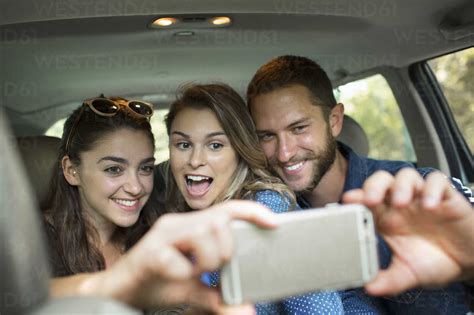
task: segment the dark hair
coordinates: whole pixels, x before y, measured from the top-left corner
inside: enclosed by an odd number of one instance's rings
[[[329,112],[337,103],[332,90],[332,85],[325,71],[315,62],[307,58],[298,56],[284,55],[271,60],[259,68],[253,77],[247,88],[247,101],[250,109],[252,101],[256,96],[272,92],[278,89],[295,85],[301,85],[307,88],[311,95],[313,104],[317,106],[322,106],[323,112],[328,116]]]
[[[96,230],[83,215],[78,188],[69,184],[63,175],[62,162],[63,157],[68,155],[72,163],[76,165],[81,165],[81,153],[86,152],[93,149],[99,139],[120,129],[127,128],[144,132],[154,148],[154,139],[148,119],[134,115],[123,109],[119,110],[116,115],[109,117],[101,116],[95,113],[87,105],[82,105],[73,112],[65,122],[58,155],[53,173],[45,209],[43,209],[45,222],[53,253],[54,274],[57,276],[96,271],[104,269],[105,265],[104,257],[96,246],[98,235]],[[129,228],[117,228],[113,237],[124,242],[126,250],[138,241],[159,216],[156,200],[156,189],[154,188],[148,201],[142,210],[137,222]],[[66,152],[66,143],[72,128],[75,128],[71,137],[67,154]],[[115,100],[118,98],[109,98]]]
[[[264,153],[259,144],[254,125],[245,103],[241,96],[229,86],[224,84],[208,84],[206,85],[192,85],[184,86],[178,93],[177,100],[171,104],[169,112],[165,119],[168,136],[170,135],[172,123],[180,111],[186,108],[208,108],[215,114],[226,135],[239,158],[239,162],[230,185],[215,202],[220,202],[230,199],[243,199],[252,198],[255,193],[260,190],[270,189],[275,190],[291,198],[294,194],[277,178],[272,176],[267,170],[267,161]],[[169,211],[190,210],[178,189],[171,171],[167,171],[167,205]]]

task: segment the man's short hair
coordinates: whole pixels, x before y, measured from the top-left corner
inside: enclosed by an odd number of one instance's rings
[[[325,71],[315,62],[305,57],[286,55],[273,59],[259,68],[252,79],[248,86],[247,93],[247,100],[249,108],[253,99],[257,96],[272,92],[278,89],[295,85],[301,85],[307,88],[311,94],[314,105],[322,106],[324,112],[328,114],[329,112],[337,103],[333,93],[332,85]]]

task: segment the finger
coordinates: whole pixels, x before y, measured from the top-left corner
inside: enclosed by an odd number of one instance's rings
[[[156,275],[172,280],[189,279],[193,274],[193,270],[194,268],[190,260],[174,247],[169,245],[164,246],[159,246],[153,250],[155,251],[149,253],[150,257],[154,258],[147,262],[152,272],[150,276]]]
[[[348,191],[343,194],[342,199],[343,203],[363,203],[364,201],[364,191],[361,189],[354,189],[349,191]]]
[[[227,306],[223,307],[216,312],[216,314],[223,315],[252,315],[256,314],[255,308],[251,305],[243,305],[239,306]]]
[[[376,278],[366,285],[365,288],[368,293],[372,295],[378,296],[385,295],[395,295],[417,286],[419,282],[412,272],[398,260],[395,256],[388,269],[382,270],[377,274]]]
[[[189,230],[189,237],[186,238],[176,243],[178,249],[186,253],[191,253],[195,259],[194,263],[194,274],[200,273],[206,271],[212,271],[219,267],[222,263],[219,247],[216,233],[215,233],[213,225],[211,222],[206,223],[198,222],[200,224]]]
[[[233,250],[233,240],[232,231],[230,226],[231,218],[228,214],[223,211],[216,212],[201,217],[198,212],[192,225],[185,231],[189,234],[182,238],[178,244],[180,249],[185,251],[192,252],[197,260],[196,268],[195,272],[199,272],[205,270],[212,270],[211,267],[216,268],[231,257]]]
[[[345,193],[342,197],[343,203],[349,204],[353,203],[364,204],[364,191],[361,189],[354,189]],[[376,228],[379,230],[383,230],[383,226],[385,215],[386,209],[384,205],[379,205],[373,206],[373,205],[369,208],[373,214],[375,222]]]
[[[415,170],[411,168],[404,168],[397,173],[394,181],[391,188],[392,194],[391,202],[392,206],[400,208],[408,206],[415,198],[419,192],[421,192],[424,183],[423,179],[419,173]]]
[[[233,239],[232,230],[230,226],[230,221],[226,219],[221,217],[221,218],[215,221],[215,225],[214,230],[215,235],[221,262],[222,263],[227,261],[231,258],[234,248],[234,243]]]
[[[252,201],[236,200],[232,200],[216,205],[212,207],[214,211],[226,211],[231,219],[238,219],[247,221],[258,225],[262,227],[269,228],[273,228],[277,226],[277,219],[275,214],[271,212],[268,208],[256,202]]]
[[[369,207],[371,207],[382,204],[385,198],[389,192],[392,184],[394,180],[393,176],[389,173],[385,171],[378,171],[371,176],[365,181],[363,185],[364,197],[364,204]]]
[[[197,219],[198,218],[205,216],[204,210],[203,212],[181,213],[168,213],[161,216],[155,223],[152,227],[150,231],[146,235],[147,238],[149,234],[153,234],[153,238],[160,241],[169,243],[185,238],[189,236],[188,228],[194,227]]]
[[[472,223],[472,219],[473,221],[474,208],[470,202],[459,192],[454,189],[455,188],[450,187],[447,199],[443,201],[440,207],[441,213],[445,214],[445,219],[461,219],[466,222],[469,222],[469,217]],[[474,231],[474,229],[470,229],[465,231]],[[474,224],[471,223],[471,226],[474,226]]]
[[[440,172],[433,172],[427,176],[422,194],[423,198],[423,208],[426,210],[432,210],[440,206],[442,200],[449,198],[454,192],[450,184],[445,175]]]

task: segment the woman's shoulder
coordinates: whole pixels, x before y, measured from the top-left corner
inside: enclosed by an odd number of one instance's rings
[[[254,200],[260,203],[269,208],[274,212],[284,212],[289,211],[292,207],[291,200],[287,197],[276,191],[272,190],[262,190],[255,193]]]

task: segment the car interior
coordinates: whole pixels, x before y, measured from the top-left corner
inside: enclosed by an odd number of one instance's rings
[[[274,57],[287,54],[306,56],[318,62],[331,78],[336,96],[345,106],[344,128],[338,139],[354,148],[358,154],[375,158],[408,160],[419,166],[431,166],[460,179],[468,186],[474,186],[473,140],[474,102],[474,2],[466,0],[398,0],[348,0],[328,1],[306,0],[215,1],[163,0],[113,0],[88,1],[4,0],[0,3],[1,99],[0,135],[2,154],[0,232],[2,236],[1,264],[2,270],[0,314],[65,314],[70,308],[90,314],[120,313],[135,314],[135,310],[115,302],[94,298],[70,298],[59,301],[48,301],[49,267],[39,211],[44,200],[56,157],[63,120],[86,99],[103,94],[145,100],[154,104],[156,114],[152,120],[157,144],[157,163],[167,160],[167,139],[162,120],[179,87],[191,82],[199,83],[222,82],[229,84],[245,98],[247,84],[260,66]]]

